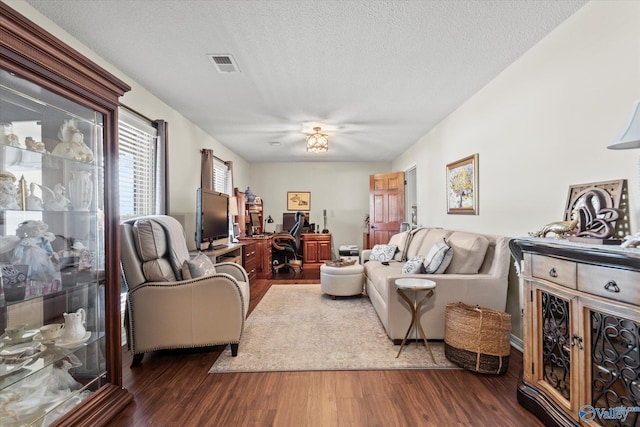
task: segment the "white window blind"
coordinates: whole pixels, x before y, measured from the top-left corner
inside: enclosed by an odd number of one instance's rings
[[[214,191],[220,192],[232,195],[231,182],[231,173],[227,165],[222,161],[214,157],[214,174],[213,178],[214,182]]]
[[[155,184],[156,180],[155,165],[155,158],[157,131],[149,122],[123,108],[119,108],[119,191],[121,220],[138,216],[155,214]]]

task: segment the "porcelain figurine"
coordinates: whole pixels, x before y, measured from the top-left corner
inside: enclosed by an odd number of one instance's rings
[[[45,145],[43,142],[36,141],[31,137],[27,137],[25,140],[25,145],[27,149],[33,151],[41,153],[45,153],[46,152]]]
[[[8,172],[0,172],[0,209],[21,209],[20,205],[18,202],[19,198],[18,189],[15,184],[16,178],[12,173]]]
[[[3,144],[16,147],[20,147],[19,139],[17,135],[13,133],[13,125],[10,123],[2,123],[0,126],[0,139]]]
[[[58,137],[61,142],[56,146],[52,152],[52,154],[58,156],[83,162],[91,162],[94,157],[92,151],[84,142],[84,136],[77,127],[75,119],[64,120],[58,133]]]
[[[36,183],[30,183],[29,188],[29,194],[26,199],[27,209],[34,211],[43,210],[43,202],[41,198],[36,195],[35,194]]]
[[[43,203],[44,209],[54,211],[68,211],[70,204],[70,200],[66,196],[66,188],[61,184],[59,183],[55,185],[53,190],[45,186],[37,184],[42,191],[43,197]]]
[[[21,238],[14,250],[13,254],[12,263],[29,265],[29,279],[37,281],[49,283],[57,277],[57,273],[54,263],[56,259],[51,243],[55,239],[55,235],[48,231],[48,225],[41,221],[29,220],[21,223],[16,231],[16,235]]]

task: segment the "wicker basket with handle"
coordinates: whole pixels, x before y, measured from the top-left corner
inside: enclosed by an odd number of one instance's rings
[[[481,373],[494,374],[502,374],[507,372],[510,350],[511,315],[506,313],[487,308],[472,306],[460,302],[447,304],[445,315],[445,357],[465,369]]]

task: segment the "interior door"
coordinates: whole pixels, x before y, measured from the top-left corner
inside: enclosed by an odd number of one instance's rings
[[[376,244],[386,244],[389,240],[390,236],[399,232],[400,226],[404,219],[404,172],[394,172],[390,173],[370,175],[370,208],[369,231],[369,248]]]

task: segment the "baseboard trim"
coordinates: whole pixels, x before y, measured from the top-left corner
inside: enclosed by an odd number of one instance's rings
[[[517,349],[521,352],[523,352],[524,348],[523,344],[524,344],[522,339],[517,337],[512,334],[510,336],[510,345]]]

